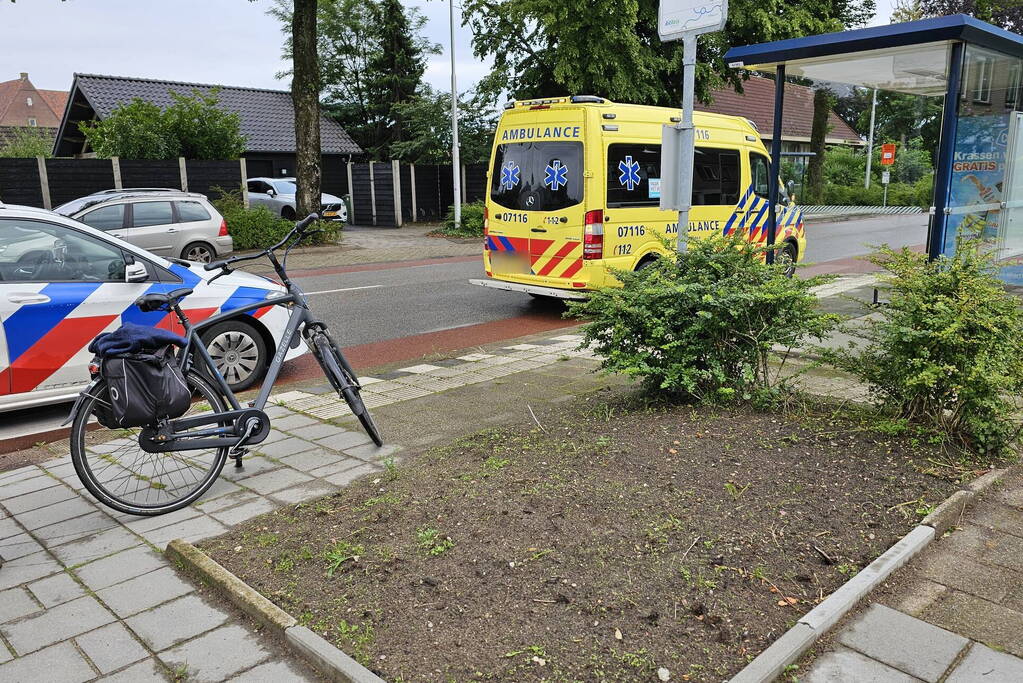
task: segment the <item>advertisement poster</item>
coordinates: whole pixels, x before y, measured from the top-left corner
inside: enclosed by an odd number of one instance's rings
[[[1009,116],[1005,114],[959,117],[950,192],[948,205],[952,211],[947,224],[943,250],[946,256],[953,256],[957,237],[961,234],[966,239],[982,239],[994,248],[998,241],[999,209],[997,205],[1001,201],[1005,175]]]

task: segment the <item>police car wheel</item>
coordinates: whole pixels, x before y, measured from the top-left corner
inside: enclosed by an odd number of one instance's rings
[[[181,258],[189,261],[201,263],[209,263],[213,261],[216,255],[212,247],[205,243],[199,242],[195,242],[186,246],[182,251]]]
[[[229,320],[213,326],[201,336],[217,369],[225,379],[232,391],[237,392],[248,389],[261,379],[268,365],[268,352],[262,335],[251,325],[239,320]]]

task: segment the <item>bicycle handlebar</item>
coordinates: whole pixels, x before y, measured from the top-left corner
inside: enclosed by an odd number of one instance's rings
[[[301,221],[295,224],[294,228],[278,243],[256,254],[245,256],[237,256],[222,260],[208,263],[203,266],[206,271],[211,271],[226,268],[231,265],[239,262],[259,259],[268,253],[276,250],[291,240],[297,233],[300,239],[305,236],[305,229],[320,218],[319,214],[315,213],[311,213]]]

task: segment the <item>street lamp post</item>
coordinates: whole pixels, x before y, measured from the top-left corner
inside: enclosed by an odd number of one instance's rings
[[[451,76],[451,113],[452,135],[452,163],[453,185],[453,206],[454,228],[459,229],[461,221],[461,181],[458,124],[458,95],[456,79],[455,48],[455,0],[449,0],[450,36]]]

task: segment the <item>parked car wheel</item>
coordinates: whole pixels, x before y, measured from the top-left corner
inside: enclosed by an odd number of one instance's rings
[[[202,334],[202,339],[216,366],[234,392],[245,391],[261,379],[268,365],[268,352],[262,335],[251,325],[241,320],[229,320],[213,326]]]
[[[281,217],[287,220],[293,221],[296,219],[296,215],[295,211],[292,207],[288,206],[283,206],[281,213]]]
[[[187,245],[182,251],[181,258],[190,261],[201,263],[208,263],[212,261],[216,258],[216,252],[210,245],[202,242],[194,242]]]

